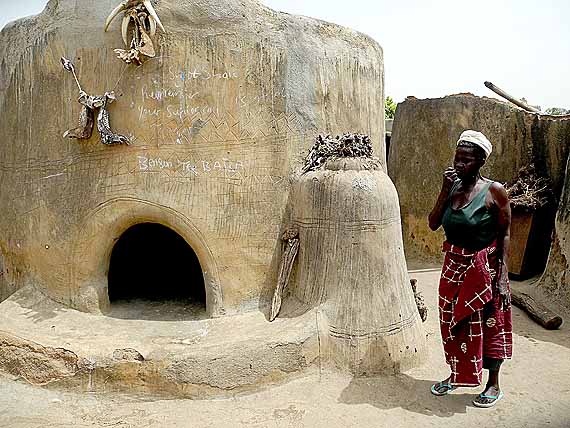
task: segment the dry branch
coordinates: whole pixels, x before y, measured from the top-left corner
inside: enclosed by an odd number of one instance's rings
[[[534,164],[530,165],[521,169],[516,180],[505,185],[510,202],[511,207],[523,209],[529,211],[533,211],[546,205],[554,200],[554,196],[551,189],[551,183],[549,179],[545,177],[540,177],[536,172]]]
[[[540,113],[540,110],[530,106],[521,100],[515,98],[498,87],[489,81],[485,81],[484,84],[487,88],[511,102],[521,108],[527,111],[535,113]]]

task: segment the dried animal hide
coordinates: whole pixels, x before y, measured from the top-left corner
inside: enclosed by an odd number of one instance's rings
[[[99,108],[99,113],[97,117],[97,127],[99,131],[102,143],[107,145],[116,144],[129,144],[128,138],[122,135],[113,133],[110,128],[110,124],[109,113],[107,109],[107,104],[113,102],[115,98],[114,92],[107,92],[102,96],[93,96],[86,93],[81,87],[77,78],[73,64],[67,59],[62,57],[61,60],[65,69],[73,74],[80,92],[78,102],[82,104],[82,108],[79,119],[79,126],[68,130],[63,135],[64,138],[84,139],[89,139],[92,135],[94,123],[95,110]]]
[[[121,144],[129,144],[129,141],[127,137],[120,134],[116,134],[112,132],[110,128],[110,124],[109,113],[106,107],[108,102],[109,103],[115,100],[114,93],[105,93],[104,98],[103,104],[100,108],[97,120],[97,127],[100,134],[101,142],[106,145]]]
[[[132,63],[139,65],[147,58],[155,57],[156,53],[151,38],[155,35],[157,26],[165,33],[165,30],[150,0],[125,0],[112,11],[106,21],[104,30],[107,31],[108,27],[114,18],[122,11],[124,11],[124,16],[122,24],[122,36],[125,46],[129,49],[116,49],[114,50],[118,57],[128,64]],[[132,27],[132,36],[130,42],[128,41],[129,27]]]
[[[94,121],[94,109],[87,106],[85,102],[85,98],[89,96],[85,92],[81,92],[78,100],[83,106],[80,114],[79,121],[79,126],[75,128],[66,131],[63,135],[64,138],[87,139],[91,137],[93,129]]]

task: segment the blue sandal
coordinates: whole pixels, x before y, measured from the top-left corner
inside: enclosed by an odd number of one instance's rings
[[[438,396],[442,396],[446,395],[457,388],[449,383],[446,383],[442,381],[432,385],[430,390],[432,394]]]
[[[498,395],[487,395],[483,393],[480,393],[477,398],[473,401],[473,405],[480,408],[489,408],[494,406],[504,395],[502,391],[500,391]],[[492,401],[488,403],[482,403],[476,400],[480,400],[481,399],[491,399]]]

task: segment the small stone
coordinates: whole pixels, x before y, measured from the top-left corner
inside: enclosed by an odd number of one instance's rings
[[[132,362],[136,361],[141,362],[145,360],[143,356],[136,350],[131,348],[125,348],[123,349],[116,349],[113,353],[113,358],[116,360],[128,361]]]

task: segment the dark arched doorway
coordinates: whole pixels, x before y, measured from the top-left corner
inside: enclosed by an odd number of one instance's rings
[[[140,223],[126,230],[116,243],[112,251],[108,275],[108,293],[112,308],[134,303],[137,308],[147,316],[155,318],[149,311],[152,307],[158,318],[166,316],[166,312],[178,319],[181,310],[191,311],[185,315],[204,315],[206,308],[206,299],[204,281],[199,261],[193,250],[181,236],[169,228],[157,223]],[[132,307],[129,313],[134,316]]]

